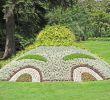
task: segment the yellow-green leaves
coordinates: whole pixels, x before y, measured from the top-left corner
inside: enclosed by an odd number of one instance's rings
[[[75,37],[74,33],[72,33],[69,29],[64,26],[59,25],[55,25],[53,26],[48,26],[43,30],[39,33],[39,35],[37,39],[37,43],[40,45],[53,46],[51,45],[56,46],[63,46],[61,45],[65,46],[69,46],[73,45],[75,41]]]

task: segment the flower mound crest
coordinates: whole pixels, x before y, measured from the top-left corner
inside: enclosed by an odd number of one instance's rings
[[[55,25],[53,26],[47,26],[44,30],[40,32],[38,37],[37,40],[37,41],[39,45],[50,46],[63,46],[61,45],[66,46],[70,46],[74,44],[75,40],[75,36],[69,29],[64,26],[59,25]]]

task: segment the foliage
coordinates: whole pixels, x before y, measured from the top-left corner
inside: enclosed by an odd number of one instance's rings
[[[44,30],[39,33],[37,40],[38,45],[42,45],[51,46],[49,45],[57,46],[68,45],[66,46],[70,45],[73,45],[75,41],[75,38],[74,33],[72,33],[69,29],[64,26],[59,25],[55,25],[53,26],[47,26]]]
[[[0,42],[1,40],[0,45],[0,51],[3,51],[5,46],[4,47],[5,42],[4,44],[5,37],[4,30],[5,27],[4,26],[4,21],[3,17],[4,15],[2,11],[3,7],[3,6],[5,2],[6,1],[2,0],[0,2]]]
[[[46,23],[45,14],[47,10],[55,8],[58,6],[63,7],[62,9],[64,9],[71,6],[71,5],[76,3],[78,1],[76,0],[60,0],[62,1],[56,0],[57,1],[49,0],[35,0],[37,1],[33,0],[17,0],[17,1],[15,0],[14,4],[15,4],[14,10],[15,22],[16,27],[15,31],[16,35],[15,33],[16,49],[17,51],[25,48],[25,47],[33,42],[34,42],[35,36],[45,25]],[[5,1],[1,0],[0,6],[0,41],[3,41],[0,44],[1,48],[2,46],[1,50],[4,51],[5,45],[6,36],[5,35],[5,27],[4,12],[8,10],[7,9],[13,10],[12,7],[13,5],[12,1],[8,0]],[[4,32],[1,32],[2,31],[4,30]],[[33,35],[34,33],[34,37]]]
[[[94,41],[110,41],[110,38],[108,37],[104,37],[106,38],[90,38],[87,40]]]
[[[15,27],[16,25],[15,30],[15,35],[16,49],[17,51],[23,49],[28,45],[34,42],[35,36],[42,28],[43,27],[44,27],[46,23],[45,14],[45,9],[41,3],[37,1],[29,0],[16,0],[18,1],[14,0],[16,1],[15,4],[14,11]],[[0,4],[0,41],[3,41],[0,44],[0,46],[3,48],[0,48],[1,51],[4,51],[6,39],[6,34],[5,34],[6,32],[5,21],[4,17],[5,18],[4,14],[7,9],[13,10],[12,9],[12,1],[8,0],[6,0],[6,2],[2,0]]]
[[[100,2],[98,2],[94,0],[83,0],[85,1],[81,1],[77,3],[77,4],[72,7],[62,11],[62,9],[60,7],[47,13],[47,15],[46,15],[48,19],[49,19],[48,24],[52,25],[55,24],[62,24],[67,26],[73,30],[75,32],[77,40],[87,40],[89,36],[90,37],[109,37],[110,33],[110,14],[106,12],[107,7],[106,7],[108,4],[108,0],[103,0]]]
[[[42,4],[38,3],[38,1],[28,0],[24,1],[26,0],[21,0],[23,1],[17,1],[16,6],[15,12],[16,22],[17,28],[17,32],[24,34],[25,34],[29,35],[27,34],[37,33],[40,29],[41,31],[41,29],[45,24],[45,16],[44,18],[45,14],[45,8],[43,8]]]
[[[81,53],[77,54],[72,54],[68,55],[63,58],[65,61],[69,60],[73,60],[77,58],[86,58],[91,59],[95,59],[95,58],[89,55],[83,54],[79,54]]]
[[[16,32],[15,36],[15,40],[16,48],[17,51],[25,49],[25,47],[31,44],[35,41],[35,35],[33,34],[31,34],[28,36],[21,34],[17,34]],[[30,39],[30,37],[31,37],[31,38]]]
[[[44,57],[40,55],[34,55],[31,54],[24,56],[18,59],[18,60],[29,59],[33,59],[41,61],[47,62],[47,59]]]

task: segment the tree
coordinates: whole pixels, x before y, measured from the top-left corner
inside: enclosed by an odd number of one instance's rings
[[[2,59],[8,58],[9,57],[13,54],[15,54],[15,40],[14,39],[15,25],[14,15],[15,3],[17,1],[13,0],[10,2],[9,1],[10,5],[6,5],[4,11],[4,18],[6,22],[6,38],[5,51]]]
[[[4,18],[6,22],[6,40],[5,51],[2,59],[8,58],[9,57],[14,54],[15,54],[16,50],[15,49],[15,41],[14,34],[15,36],[15,31],[17,31],[21,33],[28,33],[39,32],[34,30],[36,30],[36,27],[39,31],[40,28],[39,27],[43,26],[44,22],[44,20],[40,20],[44,18],[41,16],[44,16],[45,12],[43,11],[45,11],[41,5],[43,2],[44,6],[46,3],[53,8],[57,6],[61,6],[65,8],[66,8],[72,4],[74,0],[56,0],[57,1],[51,0],[37,0],[39,1],[31,0],[6,0],[6,3],[4,7]],[[15,27],[16,25],[16,29]],[[76,1],[78,0],[75,0]],[[35,24],[36,23],[38,24]]]

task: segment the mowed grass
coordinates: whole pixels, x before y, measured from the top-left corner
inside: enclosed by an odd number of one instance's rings
[[[93,53],[99,56],[100,57],[104,60],[108,62],[109,64],[110,62],[110,41],[84,41],[86,42],[81,42],[82,46],[83,44],[85,48],[89,50]]]
[[[100,81],[96,82],[86,82],[82,83],[64,82],[46,83],[23,83],[5,82],[0,82],[0,100],[109,100],[110,98],[110,81]]]

